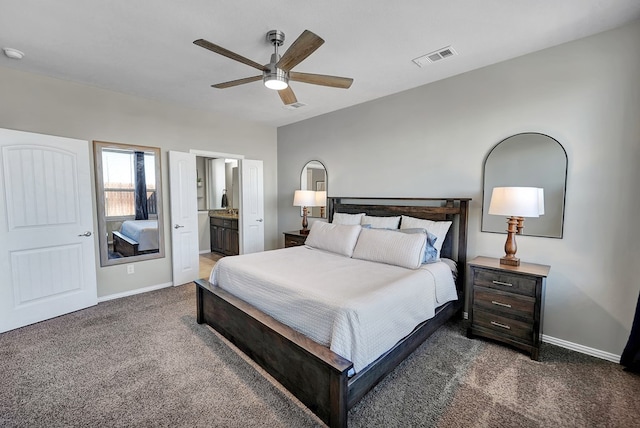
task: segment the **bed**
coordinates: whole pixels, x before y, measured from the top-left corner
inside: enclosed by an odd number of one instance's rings
[[[462,198],[431,199],[427,198],[400,199],[394,198],[328,198],[329,222],[333,220],[335,213],[346,214],[365,213],[370,216],[383,217],[406,215],[413,218],[453,222],[442,244],[440,258],[454,260],[458,268],[454,292],[458,298],[454,300],[446,299],[446,303],[436,305],[430,318],[410,327],[406,334],[382,350],[378,349],[370,356],[364,357],[343,347],[338,349],[321,337],[309,338],[315,334],[303,333],[299,326],[278,321],[283,316],[275,312],[273,317],[258,309],[262,297],[250,304],[251,298],[245,295],[245,300],[237,296],[237,289],[226,290],[214,284],[220,280],[212,274],[211,281],[197,280],[197,323],[206,323],[224,336],[260,365],[331,427],[345,427],[347,423],[347,411],[439,327],[453,316],[460,313],[465,300],[463,290],[466,255],[466,240],[468,205],[470,199]],[[287,254],[292,260],[306,256],[310,249],[303,247],[290,248]],[[260,262],[258,256],[242,256]],[[334,281],[334,277],[324,277],[327,283]],[[391,324],[402,323],[394,319],[387,321]],[[298,275],[290,280],[301,282]],[[305,263],[303,258],[298,263]],[[355,285],[358,281],[350,280]],[[246,281],[251,282],[248,275]],[[242,288],[242,280],[238,286]]]
[[[113,237],[114,252],[120,253],[123,256],[130,256],[151,253],[159,251],[159,237],[157,220],[127,220],[122,223],[119,231],[112,231]]]

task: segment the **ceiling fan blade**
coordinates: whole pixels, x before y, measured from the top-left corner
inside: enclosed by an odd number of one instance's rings
[[[334,76],[306,73],[294,72],[289,72],[289,79],[295,81],[311,84],[347,89],[350,87],[353,82],[353,78],[349,78]]]
[[[316,50],[324,43],[324,40],[315,34],[308,30],[305,30],[293,43],[284,54],[278,62],[276,66],[285,71],[289,71],[294,67],[305,59]]]
[[[235,53],[215,44],[203,39],[199,39],[192,42],[199,46],[209,50],[215,53],[222,55],[250,66],[264,72],[265,68],[264,65],[259,64],[238,54]]]
[[[254,76],[246,78],[240,79],[235,80],[221,83],[212,85],[211,86],[215,88],[222,89],[236,86],[260,80],[263,79],[261,75],[257,76]]]
[[[297,99],[295,95],[290,86],[282,90],[279,90],[278,93],[281,99],[285,105],[289,105],[297,102]]]

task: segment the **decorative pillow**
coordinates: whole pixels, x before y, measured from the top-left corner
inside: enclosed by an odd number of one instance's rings
[[[334,213],[332,223],[334,224],[353,225],[357,225],[361,224],[361,218],[366,214],[362,213],[356,214],[338,213]]]
[[[426,243],[426,234],[422,233],[411,234],[401,233],[392,230],[372,229],[362,229],[353,252],[353,258],[389,264],[403,267],[411,269],[416,269],[420,267],[424,258],[424,254]]]
[[[313,223],[304,245],[311,247],[351,257],[353,253],[361,229],[361,225],[343,225],[316,221]]]
[[[401,217],[400,216],[384,217],[368,216],[365,214],[361,219],[361,225],[369,224],[371,228],[376,229],[398,229]]]
[[[448,231],[452,223],[451,221],[435,221],[420,219],[403,215],[401,221],[400,229],[417,228],[423,228],[437,237],[434,246],[437,251],[437,258],[440,258],[441,249]]]
[[[433,263],[438,261],[438,253],[434,245],[437,240],[437,237],[423,228],[407,228],[403,229],[398,229],[399,232],[412,234],[417,233],[426,234],[426,246],[424,256],[422,263]]]

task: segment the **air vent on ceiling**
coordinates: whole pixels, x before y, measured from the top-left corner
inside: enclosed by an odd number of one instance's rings
[[[306,106],[306,104],[299,102],[295,102],[295,103],[285,105],[282,107],[286,109],[293,110],[298,109]]]
[[[453,56],[457,55],[453,48],[450,46],[448,46],[437,50],[419,57],[412,60],[414,63],[420,67],[424,67],[425,65],[439,61]]]

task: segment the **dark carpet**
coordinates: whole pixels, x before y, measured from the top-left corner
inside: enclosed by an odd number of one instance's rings
[[[195,322],[195,286],[191,284],[105,302],[90,308],[0,335],[0,427],[248,427],[314,427],[323,425],[312,413],[212,330]],[[465,338],[462,322],[454,321],[440,329],[349,412],[349,427],[640,427],[640,376],[622,370],[619,365],[545,344],[539,363],[514,350],[477,339]]]

